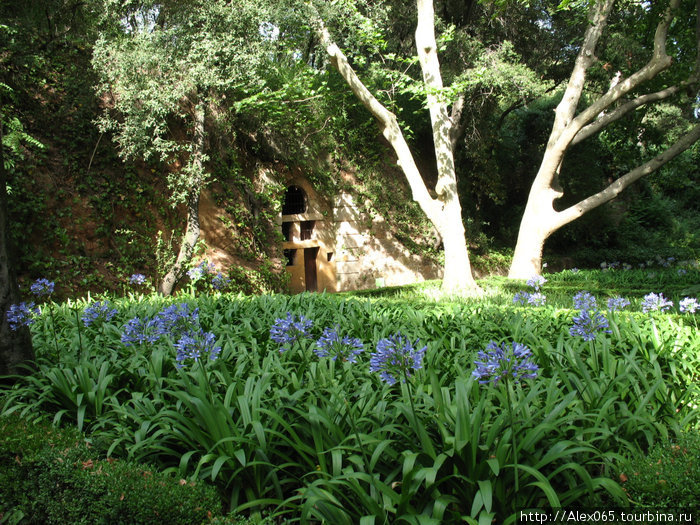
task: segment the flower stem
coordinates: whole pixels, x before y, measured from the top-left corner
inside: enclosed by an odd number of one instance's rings
[[[73,311],[75,315],[76,319],[76,325],[78,334],[79,344],[80,353],[81,359],[83,358],[83,354],[84,352],[82,342],[82,340],[80,322],[80,317],[79,319],[77,304],[76,307]]]
[[[518,453],[516,444],[515,429],[513,411],[510,392],[511,392],[511,385],[507,377],[504,380],[506,388],[507,403],[508,407],[511,429],[511,440],[513,452],[514,462],[515,493],[513,498],[514,512],[517,512],[517,498],[519,491]]]
[[[57,339],[58,339],[57,335],[55,319],[52,305],[51,303],[47,303],[47,305],[49,309],[50,319],[51,319],[52,329],[54,337],[54,341],[56,353],[56,358],[58,359],[60,355],[60,353],[58,347]]]
[[[417,416],[414,402],[412,392],[411,384],[409,380],[407,370],[404,366],[403,371],[406,386],[407,386],[409,400],[413,417],[413,423],[416,427],[416,433],[419,439],[421,439],[421,435],[420,430],[417,424]]]
[[[346,409],[346,415],[351,426],[356,440],[357,445],[361,452],[367,475],[370,476],[372,488],[376,490],[375,483],[375,478],[372,472],[371,473],[370,463],[363,445],[360,439],[359,433],[355,422],[354,415],[349,404],[347,396],[345,396],[344,401]],[[350,370],[348,367],[344,367],[343,375],[347,375]],[[352,383],[345,380],[345,384],[352,384]]]

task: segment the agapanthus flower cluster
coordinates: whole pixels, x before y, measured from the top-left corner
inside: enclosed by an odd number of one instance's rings
[[[171,340],[177,351],[176,359],[178,368],[182,368],[188,359],[199,361],[201,357],[208,355],[211,360],[217,359],[221,348],[214,343],[216,338],[213,333],[204,331],[199,324],[199,308],[191,309],[188,303],[180,303],[165,307],[151,319],[143,319],[136,317],[128,321],[124,328],[121,340],[127,346],[138,344],[152,344],[163,338]]]
[[[532,276],[526,283],[529,287],[533,288],[536,292],[539,292],[542,285],[547,281],[543,276],[539,275]]]
[[[316,346],[314,352],[320,357],[329,357],[334,360],[343,361],[347,361],[351,363],[355,363],[359,354],[363,352],[364,346],[360,339],[347,336],[340,337],[339,332],[339,326],[325,328],[322,335],[316,342]]]
[[[540,275],[535,275],[525,283],[533,289],[533,292],[529,292],[521,291],[516,293],[513,299],[513,303],[524,305],[528,304],[534,306],[544,306],[546,302],[546,297],[540,290],[541,286],[546,282],[546,279]]]
[[[113,317],[117,314],[117,310],[113,308],[109,301],[106,300],[101,302],[96,302],[85,308],[82,317],[82,321],[86,327],[99,321],[105,322],[111,321]]]
[[[495,341],[491,341],[484,351],[479,351],[474,363],[476,367],[472,374],[481,384],[492,383],[496,385],[502,380],[519,382],[525,379],[536,378],[539,368],[532,360],[532,353],[529,348],[515,341],[510,345],[504,342],[499,346]]]
[[[381,379],[390,385],[394,384],[399,380],[411,375],[410,370],[419,370],[422,366],[422,361],[428,346],[419,347],[419,339],[414,343],[409,339],[399,332],[387,338],[381,339],[376,346],[376,352],[371,354],[370,359],[370,372],[379,372]]]
[[[211,283],[213,289],[218,290],[223,290],[229,286],[231,280],[220,272],[212,278]]]
[[[679,303],[679,310],[683,313],[695,314],[698,308],[698,303],[696,298],[684,297]]]
[[[138,273],[136,274],[132,274],[129,279],[129,284],[140,285],[144,285],[146,282],[146,276],[142,274]]]
[[[528,292],[522,291],[518,291],[514,296],[513,300],[513,304],[518,304],[523,305],[527,304],[530,295]]]
[[[603,271],[616,269],[620,267],[620,262],[618,261],[614,261],[609,263],[605,262],[601,262],[600,266]]]
[[[288,312],[286,318],[277,318],[270,330],[270,339],[280,345],[280,353],[290,349],[295,342],[301,339],[310,337],[310,330],[313,324],[312,320],[308,319],[301,315],[298,318],[290,312]]]
[[[607,305],[609,311],[618,311],[623,309],[630,305],[630,301],[625,298],[618,296],[608,298]]]
[[[150,344],[154,343],[160,339],[160,334],[156,333],[153,319],[144,320],[138,317],[134,317],[127,322],[123,329],[121,340],[125,346],[141,345],[146,343]]]
[[[528,293],[527,301],[529,305],[536,306],[544,306],[546,303],[546,296],[540,292],[534,292],[529,294]]]
[[[597,308],[597,302],[595,296],[586,291],[581,291],[574,295],[573,300],[573,304],[575,309],[582,310],[593,310]]]
[[[198,265],[191,268],[187,273],[188,277],[193,281],[196,281],[206,276],[215,272],[216,268],[214,264],[206,261],[201,261]]]
[[[587,291],[581,291],[576,294],[573,299],[574,307],[580,310],[579,314],[573,318],[573,323],[569,331],[570,335],[581,337],[586,341],[590,341],[594,340],[599,332],[612,333],[608,330],[609,324],[607,319],[601,312],[597,310],[597,302],[595,297]]]
[[[214,334],[210,332],[206,332],[200,328],[199,330],[192,330],[182,335],[174,345],[177,351],[176,359],[177,363],[175,367],[180,368],[185,367],[185,363],[189,358],[198,363],[203,356],[208,356],[210,360],[216,360],[221,352],[221,347],[216,345],[216,339]]]
[[[20,302],[22,303],[10,305],[6,315],[9,326],[14,332],[23,326],[29,326],[35,322],[35,317],[40,315],[40,309],[32,302]]]
[[[44,278],[40,278],[35,281],[30,287],[30,292],[37,297],[50,296],[54,291],[55,283],[48,280]]]
[[[598,332],[610,333],[608,320],[601,312],[593,310],[583,310],[573,319],[574,323],[569,331],[571,336],[579,336],[585,341],[591,341],[595,339]]]
[[[665,311],[669,309],[673,306],[673,302],[665,298],[662,293],[657,294],[651,293],[643,297],[642,306],[642,312],[647,313],[653,311]]]
[[[185,303],[179,303],[163,308],[153,319],[153,324],[155,332],[158,336],[169,336],[175,341],[184,334],[190,332],[199,322],[199,309],[190,310],[189,304]]]

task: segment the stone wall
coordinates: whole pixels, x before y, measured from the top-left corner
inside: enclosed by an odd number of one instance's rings
[[[429,279],[435,279],[441,277],[441,269],[434,264],[424,262],[420,256],[410,253],[394,236],[384,218],[378,215],[372,216],[362,211],[351,193],[341,193],[334,199],[333,218],[337,254],[336,271],[337,290],[365,289],[383,286],[393,286],[409,284]]]

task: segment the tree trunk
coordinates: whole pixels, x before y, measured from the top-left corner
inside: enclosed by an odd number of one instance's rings
[[[205,116],[203,106],[199,105],[195,110],[194,145],[194,150],[191,161],[192,167],[186,176],[190,177],[190,187],[186,201],[187,217],[186,221],[187,225],[181,241],[179,252],[175,262],[165,275],[159,287],[160,294],[170,295],[178,281],[182,278],[193,255],[200,234],[199,213],[199,203],[203,180],[204,130],[204,124]]]
[[[684,87],[698,83],[698,71],[692,72],[685,81],[655,93],[639,96],[606,112],[610,108],[634,89],[655,77],[670,66],[672,61],[665,51],[669,27],[676,15],[680,0],[670,0],[669,6],[655,31],[653,52],[649,62],[629,77],[611,85],[607,92],[598,97],[586,108],[577,112],[586,79],[586,72],[595,60],[595,50],[615,0],[602,0],[592,5],[587,30],[564,95],[555,112],[555,120],[540,167],[531,188],[521,223],[514,255],[509,274],[511,278],[527,279],[541,272],[543,246],[548,237],[560,228],[594,208],[613,199],[632,182],[654,171],[691,146],[700,136],[700,126],[696,126],[663,153],[627,173],[599,192],[562,211],[555,211],[554,202],[564,194],[558,183],[558,177],[566,151],[572,145],[592,135],[641,105],[666,99]],[[700,63],[700,29],[698,29],[698,60],[696,64]]]
[[[564,210],[555,211],[553,207],[554,199],[551,193],[541,190],[535,195],[531,193],[523,216],[513,259],[509,274],[509,278],[528,279],[541,273],[543,246],[548,237],[562,227],[580,217],[589,211],[613,199],[628,186],[640,178],[653,172],[689,148],[700,139],[700,124],[698,124],[665,151],[622,176],[599,192]]]
[[[12,255],[9,244],[9,226],[7,214],[6,172],[5,174],[2,141],[2,121],[0,116],[0,376],[26,372],[19,366],[33,361],[35,357],[30,333],[28,327],[22,327],[15,331],[10,328],[7,318],[9,306],[20,302],[20,296],[12,261]]]
[[[443,289],[455,293],[478,294],[480,290],[472,275],[457,189],[451,141],[451,120],[447,113],[447,107],[440,100],[437,92],[442,86],[434,34],[434,21],[432,0],[418,0],[419,21],[416,33],[417,47],[426,86],[438,167],[437,198],[432,198],[418,169],[409,147],[398,124],[396,116],[379,102],[361,81],[350,65],[344,54],[332,40],[329,33],[317,13],[315,15],[319,36],[333,64],[356,96],[378,121],[383,135],[391,145],[397,156],[397,163],[402,169],[412,191],[412,196],[442,237],[445,254]]]
[[[545,193],[535,196],[531,193],[524,213],[519,231],[515,250],[508,277],[516,279],[528,279],[541,273],[542,265],[542,254],[545,241],[551,233],[548,227],[555,212],[553,208],[553,198],[547,198]]]
[[[441,92],[443,88],[434,29],[434,9],[432,0],[417,0],[417,23],[415,35],[417,52],[427,92],[426,97],[431,119],[434,145],[438,171],[438,179],[435,189],[438,199],[442,206],[438,229],[442,237],[445,251],[445,264],[443,280],[443,289],[453,292],[475,292],[480,289],[473,278],[465,238],[465,233],[458,193],[452,145],[452,122]]]

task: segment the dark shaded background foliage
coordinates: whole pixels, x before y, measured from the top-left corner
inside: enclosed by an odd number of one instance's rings
[[[170,168],[162,164],[120,160],[109,134],[100,134],[94,122],[110,99],[94,95],[98,77],[90,63],[102,3],[70,0],[4,3],[0,7],[0,90],[10,197],[11,239],[17,250],[22,281],[46,275],[62,279],[65,290],[112,289],[132,272],[158,273],[157,246],[166,246],[181,225],[181,211],[170,204],[164,178]],[[274,194],[251,197],[251,174],[259,163],[274,163],[302,171],[322,192],[330,196],[348,181],[341,173],[354,173],[358,191],[392,220],[398,237],[412,250],[434,258],[434,241],[415,203],[393,200],[385,188],[405,185],[367,112],[359,106],[329,65],[318,42],[298,11],[289,10],[279,21],[281,36],[260,92],[243,92],[235,103],[221,102],[229,114],[224,128],[209,135],[212,170],[225,188],[218,203],[262,224],[231,234],[253,239],[239,255],[257,269],[264,265],[263,280],[274,273],[279,252],[270,218],[275,214]],[[557,100],[556,87],[565,79],[583,20],[576,11],[558,12],[545,2],[509,6],[506,12],[488,4],[437,2],[438,29],[451,36],[442,42],[443,70],[447,81],[463,82],[467,101],[462,134],[456,154],[462,202],[470,246],[477,256],[513,247],[528,188],[539,162]],[[547,246],[550,259],[565,255],[582,267],[621,257],[634,264],[657,254],[696,257],[700,246],[697,179],[700,151],[697,145],[674,162],[626,191],[615,201],[592,212],[555,234]],[[427,180],[434,178],[429,122],[411,82],[420,76],[418,66],[410,58],[414,44],[411,7],[402,2],[389,2],[386,13],[372,11],[371,5],[360,1],[341,44],[366,82],[399,114]],[[669,144],[691,117],[681,99],[652,111],[640,111],[573,149],[567,157],[561,181],[570,204]],[[611,19],[609,43],[625,44],[625,53],[606,52],[591,76],[605,86],[614,70],[632,67],[645,56],[643,44],[650,13],[625,11],[626,6]],[[501,79],[522,63],[541,78],[540,95],[530,98]],[[495,57],[506,41],[513,47],[501,62],[491,62],[493,77],[483,81],[468,75],[489,52]],[[362,20],[387,16],[392,29],[381,35],[365,29]],[[691,27],[673,45],[693,42]],[[371,65],[378,56],[385,57],[382,68]],[[253,213],[256,206],[266,208],[267,214]],[[628,30],[631,19],[638,31]]]

